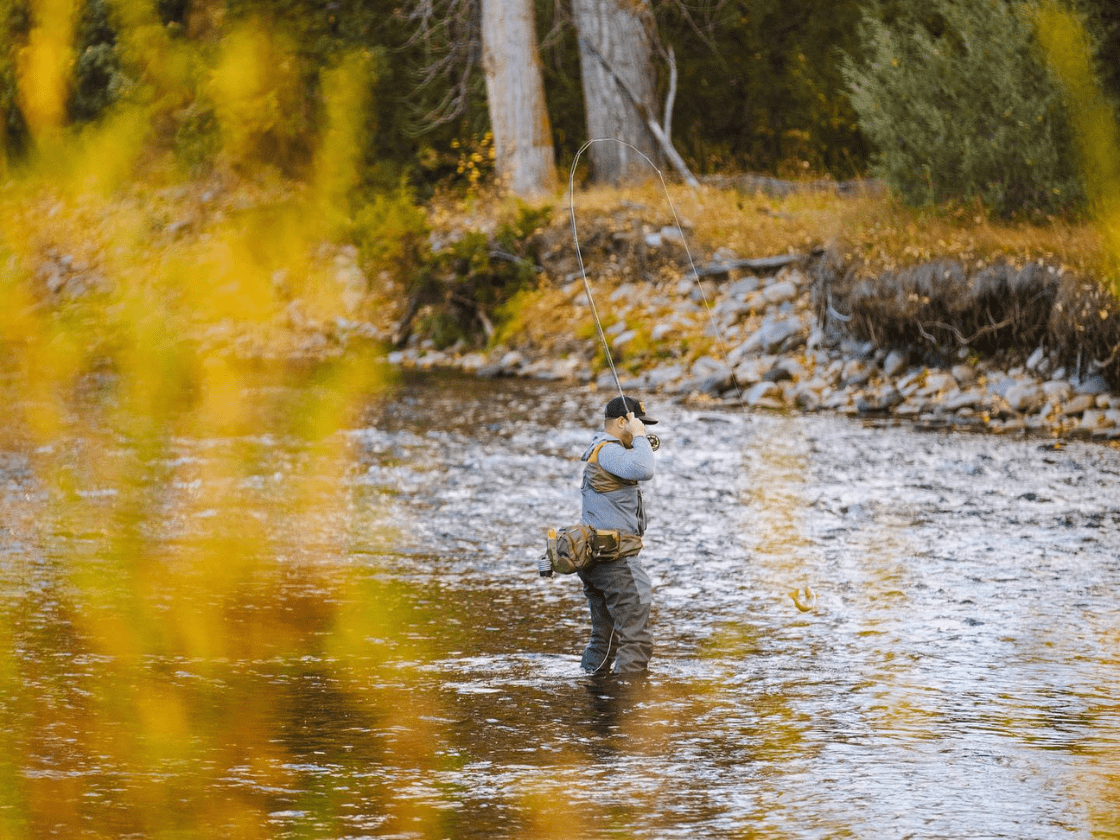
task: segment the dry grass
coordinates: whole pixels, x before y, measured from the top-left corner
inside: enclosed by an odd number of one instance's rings
[[[650,227],[675,226],[674,209],[695,256],[720,248],[728,248],[741,257],[768,256],[806,250],[822,245],[838,236],[844,215],[842,211],[843,203],[836,196],[817,191],[807,191],[780,198],[733,189],[702,186],[698,190],[675,184],[664,189],[659,181],[650,181],[638,187],[622,189],[599,187],[577,192],[575,199],[577,224],[596,217],[624,214],[641,217]],[[568,215],[568,198],[565,194],[556,211]]]
[[[1087,221],[1053,220],[1044,224],[1026,222],[1010,223],[991,219],[983,208],[915,209],[875,190],[841,192],[822,189],[814,183],[784,196],[705,186],[695,190],[675,184],[667,190],[693,248],[704,254],[724,246],[742,257],[760,257],[819,248],[835,249],[848,264],[860,265],[867,274],[898,270],[938,259],[957,260],[968,267],[1004,262],[1017,266],[1039,260],[1086,277],[1095,277],[1107,285],[1115,282],[1120,256],[1109,253],[1099,227]],[[655,224],[673,224],[672,212],[659,181],[624,190],[599,187],[576,193],[577,218],[612,215],[626,210]],[[556,212],[568,213],[566,195]]]
[[[921,210],[907,207],[879,190],[822,186],[821,182],[766,184],[782,193],[708,185],[695,189],[652,181],[624,190],[602,187],[577,190],[574,200],[581,252],[588,276],[601,294],[626,281],[649,280],[670,293],[687,269],[687,256],[678,249],[644,247],[641,234],[681,224],[693,261],[701,267],[722,250],[744,259],[789,254],[825,253],[820,271],[828,271],[830,293],[860,318],[851,325],[860,337],[897,344],[940,342],[988,352],[1030,352],[1041,340],[1065,357],[1098,359],[1110,381],[1120,382],[1118,255],[1110,252],[1105,231],[1087,221],[1008,222],[992,219],[978,206]],[[591,320],[576,325],[557,318],[574,292],[566,281],[577,276],[567,194],[556,197],[545,237],[549,268],[538,291],[520,295],[504,336],[547,355],[562,356],[590,338]],[[511,212],[512,204],[488,205],[476,197],[472,211],[485,217]],[[691,345],[702,337],[698,331],[684,338]],[[648,311],[636,323],[647,323],[656,314]]]
[[[664,186],[657,178],[623,189],[599,186],[575,189],[574,208],[581,245],[603,222],[650,230],[681,223],[692,256],[700,263],[722,247],[745,259],[828,248],[865,277],[901,270],[937,260],[955,260],[972,269],[1004,262],[1016,268],[1035,260],[1099,282],[1120,295],[1120,254],[1111,253],[1101,227],[1088,220],[1053,219],[1046,222],[1008,222],[991,218],[982,207],[914,209],[874,188],[827,189],[820,181],[790,182],[784,195],[707,184],[695,189],[679,184]],[[512,216],[520,203],[482,192],[467,198],[442,196],[430,207],[430,219],[436,229],[459,228],[485,229],[494,219]],[[552,228],[571,239],[569,196],[566,192],[533,202],[532,206],[552,205]]]
[[[1038,261],[1087,277],[1096,277],[1107,285],[1116,274],[1116,257],[1108,253],[1099,229],[1090,223],[1055,220],[1045,224],[1023,222],[1009,223],[990,219],[981,209],[921,210],[909,208],[890,198],[873,200],[861,199],[842,209],[845,217],[838,243],[842,258],[847,262],[862,265],[867,273],[899,270],[940,259],[956,260],[968,267],[981,267],[1001,262],[1020,267],[1029,262]]]

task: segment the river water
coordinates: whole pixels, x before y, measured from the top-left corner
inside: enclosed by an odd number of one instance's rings
[[[88,571],[123,549],[94,526],[45,529],[26,500],[45,497],[33,452],[0,452],[0,506],[13,521],[0,531],[7,652],[0,701],[6,731],[0,823],[31,834],[149,836],[166,829],[272,837],[1032,837],[1120,837],[1120,450],[1098,444],[932,431],[820,415],[792,416],[646,400],[663,442],[646,496],[651,521],[643,557],[655,584],[654,657],[648,682],[631,687],[584,677],[577,662],[589,626],[577,578],[536,576],[545,527],[578,520],[579,458],[609,396],[548,384],[430,376],[407,380],[391,398],[371,399],[354,427],[343,433],[345,510],[270,508],[271,490],[311,455],[279,435],[252,438],[260,475],[236,479],[204,469],[230,441],[177,439],[170,451],[130,453],[168,470],[193,465],[183,495],[222,481],[234,489],[221,497],[251,529],[286,533],[273,563],[216,608],[205,584],[170,590],[150,580],[136,590],[92,597]],[[216,615],[236,640],[178,643],[161,616]],[[136,541],[168,551],[193,523],[216,519],[213,500]],[[111,640],[122,615],[145,615],[143,644]],[[100,492],[77,478],[67,491],[87,500]],[[59,569],[68,562],[88,569],[81,579]]]

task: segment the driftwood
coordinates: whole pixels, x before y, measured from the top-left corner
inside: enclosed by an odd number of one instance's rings
[[[726,275],[735,270],[764,271],[773,271],[798,262],[803,259],[802,255],[796,254],[785,254],[761,258],[754,258],[727,260],[717,260],[696,269],[695,277],[699,278]]]
[[[402,348],[408,340],[411,334],[412,322],[423,303],[426,296],[426,288],[422,287],[415,292],[410,299],[403,315],[394,330],[390,339],[391,345],[396,349]]]

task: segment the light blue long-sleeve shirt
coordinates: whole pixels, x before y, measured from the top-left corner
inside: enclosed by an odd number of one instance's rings
[[[591,487],[591,464],[585,467],[581,491],[582,503],[582,521],[595,528],[620,531],[640,535],[644,534],[646,521],[641,492],[637,482],[650,480],[653,476],[655,464],[652,447],[644,436],[635,437],[630,449],[625,448],[619,440],[603,432],[598,432],[580,460],[587,461],[598,444],[604,441],[609,441],[599,451],[597,458],[598,464],[609,473],[630,482],[608,492],[601,492]]]

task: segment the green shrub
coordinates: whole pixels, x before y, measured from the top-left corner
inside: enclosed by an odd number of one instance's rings
[[[408,284],[416,278],[427,259],[429,227],[424,212],[413,203],[406,191],[400,190],[395,193],[375,196],[355,211],[351,239],[358,248],[361,262],[368,274],[375,275],[385,272],[395,282]]]
[[[31,27],[29,9],[26,0],[0,0],[0,166],[6,158],[18,156],[25,149],[28,139],[28,131],[19,102],[18,82],[16,68],[17,53],[26,43],[27,34]]]
[[[119,98],[126,85],[116,48],[116,32],[110,20],[109,10],[104,0],[87,0],[82,5],[76,30],[74,80],[69,106],[70,119],[81,122],[94,120]]]
[[[862,23],[863,61],[846,56],[843,67],[862,130],[876,148],[872,171],[912,205],[979,200],[998,216],[1055,212],[1082,204],[1071,132],[1056,81],[1046,67],[1033,30],[1034,0],[931,0],[927,3],[907,5],[894,20],[867,16]]]
[[[520,310],[518,295],[533,285],[536,279],[539,245],[537,233],[543,221],[549,219],[551,208],[534,209],[520,206],[512,220],[502,222],[493,236],[477,230],[466,230],[456,239],[431,253],[422,267],[409,281],[410,295],[415,301],[428,305],[429,311],[422,328],[430,339],[441,349],[461,340],[473,346],[479,346],[500,336],[504,325],[517,317]]]
[[[124,87],[124,82],[115,48],[112,44],[102,42],[88,47],[79,55],[75,69],[75,85],[69,111],[73,119],[82,122],[94,120],[118,99]]]
[[[221,136],[219,123],[212,105],[201,97],[197,97],[193,102],[176,113],[172,122],[174,134],[172,144],[176,160],[192,175],[200,175],[211,169],[221,149]]]

